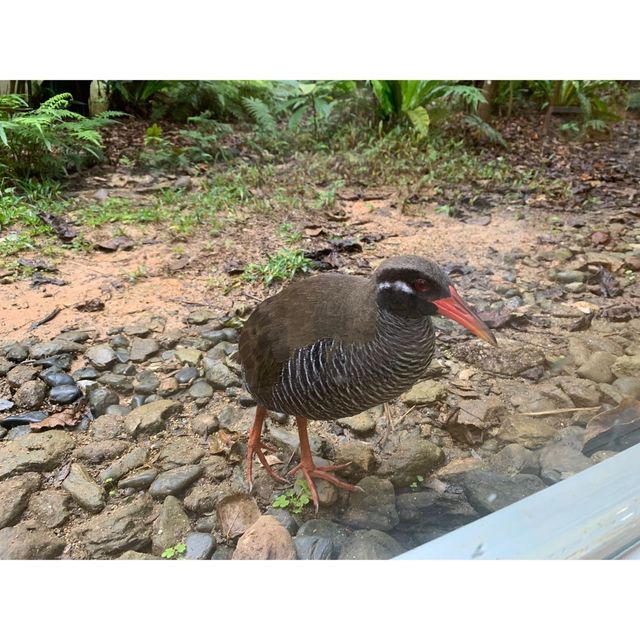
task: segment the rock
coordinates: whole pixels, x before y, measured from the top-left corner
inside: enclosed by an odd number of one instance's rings
[[[444,453],[439,447],[430,442],[415,436],[410,436],[401,441],[397,448],[393,451],[390,456],[381,462],[378,471],[379,476],[388,478],[396,488],[407,487],[416,480],[417,475],[425,477],[436,467],[442,464],[445,458]]]
[[[246,530],[239,540],[232,557],[233,560],[291,560],[296,559],[296,550],[291,535],[274,517],[265,515],[259,517],[253,525]]]
[[[226,545],[218,545],[215,552],[211,558],[211,560],[231,560],[234,550]]]
[[[218,430],[219,426],[218,418],[214,413],[204,412],[195,416],[192,421],[192,430],[197,434],[201,436],[206,436]]]
[[[52,387],[49,393],[49,398],[52,403],[59,404],[70,404],[82,396],[82,391],[74,384],[61,385]]]
[[[247,494],[235,494],[222,499],[218,504],[216,510],[219,525],[223,535],[226,538],[233,538],[243,534],[260,518],[260,511],[254,498]]]
[[[159,473],[157,469],[153,468],[149,468],[128,476],[118,482],[118,487],[123,489],[130,488],[137,490],[147,490]]]
[[[0,479],[17,472],[32,471],[50,471],[56,468],[73,448],[75,443],[74,437],[64,431],[52,430],[41,433],[32,433],[22,437],[17,440],[2,444],[0,448]]]
[[[302,537],[317,537],[329,539],[331,540],[335,554],[339,554],[343,546],[347,540],[350,534],[349,529],[324,518],[318,518],[305,521],[298,529],[297,536]]]
[[[520,412],[536,412],[552,410],[560,408],[570,408],[574,406],[572,400],[564,391],[554,384],[545,382],[539,384],[534,387],[527,387],[521,393],[517,393],[511,396],[510,400],[512,405],[518,408]]]
[[[71,532],[77,539],[79,543],[83,544],[92,557],[99,559],[117,555],[129,550],[143,550],[150,545],[152,533],[150,523],[154,505],[153,501],[147,494],[135,498],[130,502],[106,511],[74,527]]]
[[[85,353],[85,355],[90,361],[95,368],[101,371],[107,369],[117,361],[117,357],[115,351],[107,344],[99,344],[88,349]]]
[[[214,389],[223,390],[229,387],[241,387],[241,382],[238,376],[234,373],[222,362],[215,362],[211,367],[207,369],[205,375],[206,379]]]
[[[558,379],[561,388],[569,397],[576,407],[591,407],[599,405],[601,398],[601,393],[596,383],[586,379],[567,377],[563,377]]]
[[[9,440],[14,440],[32,433],[30,424],[21,425],[11,428],[8,432],[6,439]]]
[[[299,437],[297,429],[293,430],[285,429],[277,427],[272,423],[269,427],[268,431],[269,439],[278,446],[293,451],[299,446]],[[323,449],[324,445],[322,440],[316,433],[309,432],[309,442],[311,451],[314,456],[320,456]],[[249,415],[255,412],[248,409]],[[222,415],[220,413],[219,419]]]
[[[142,553],[135,551],[131,550],[125,552],[117,558],[120,560],[158,560],[157,556],[151,555],[153,554]]]
[[[587,423],[585,431],[582,452],[585,456],[590,456],[601,450],[620,452],[640,442],[640,401],[627,397],[618,406],[598,414]]]
[[[181,364],[186,365],[197,366],[202,356],[202,352],[200,350],[193,348],[179,347],[175,349],[175,355],[178,360]]]
[[[341,418],[335,421],[340,425],[347,428],[359,435],[363,435],[371,433],[376,428],[376,422],[375,420],[369,411],[366,411],[351,417]]]
[[[50,559],[58,557],[62,552],[66,544],[64,540],[47,531],[23,523],[12,527],[6,527],[0,531],[0,560],[7,560]]]
[[[299,526],[297,522],[290,512],[285,509],[279,508],[269,507],[265,513],[265,515],[273,516],[279,523],[287,529],[292,536],[296,535],[299,528]]]
[[[100,374],[95,368],[91,367],[86,367],[77,370],[73,372],[72,377],[76,380],[97,380]]]
[[[156,392],[160,384],[160,380],[154,372],[145,370],[137,374],[133,383],[133,388],[135,393],[147,396]]]
[[[95,442],[90,442],[89,444],[79,447],[75,451],[75,458],[83,460],[91,464],[99,464],[106,461],[112,460],[123,454],[129,447],[129,443],[119,440],[103,440]]]
[[[331,559],[334,553],[333,543],[331,539],[314,536],[296,536],[293,540],[296,552],[297,558],[301,560],[324,560]]]
[[[546,361],[544,351],[528,346],[524,350],[521,344],[501,342],[501,349],[490,349],[477,341],[473,341],[452,346],[450,350],[453,356],[463,361],[476,366],[486,372],[498,374],[510,378],[515,377],[530,369],[544,365]]]
[[[214,392],[213,388],[204,380],[199,380],[193,384],[189,390],[189,395],[196,399],[202,399],[211,398]]]
[[[538,475],[540,468],[539,455],[517,443],[511,443],[502,448],[499,452],[489,457],[485,462],[485,468],[494,472],[507,475],[525,474]]]
[[[376,529],[385,531],[392,529],[398,524],[399,520],[396,508],[396,499],[393,486],[389,480],[369,476],[361,480],[357,485],[362,491],[350,493],[348,506],[341,517],[341,521],[350,526],[365,529]]]
[[[46,489],[32,495],[29,502],[29,509],[34,516],[49,528],[55,528],[64,524],[70,515],[69,507],[70,501],[70,497],[64,490],[52,489]]]
[[[40,374],[40,378],[50,387],[54,387],[64,385],[71,385],[76,386],[74,378],[67,373],[56,368],[49,368],[51,369],[46,369]]]
[[[181,404],[172,400],[162,399],[141,406],[133,410],[125,419],[124,425],[126,430],[130,435],[135,436],[142,434],[157,433],[165,429],[167,420],[181,410]]]
[[[94,331],[71,330],[69,331],[65,331],[59,334],[56,338],[56,340],[63,341],[68,341],[78,343],[84,343],[88,341],[95,333]]]
[[[19,344],[15,344],[10,348],[6,351],[6,356],[7,360],[11,362],[18,363],[23,361],[27,359],[29,355],[29,351],[27,347]]]
[[[585,275],[582,271],[574,270],[566,270],[555,273],[555,278],[558,282],[566,284],[569,283],[583,283],[585,279]]]
[[[25,365],[20,364],[13,367],[6,375],[6,380],[11,388],[16,388],[38,377],[39,369],[31,365],[23,364]]]
[[[565,479],[593,465],[592,461],[574,448],[561,442],[547,444],[540,452],[540,476],[545,483],[550,485]]]
[[[184,490],[199,478],[204,469],[201,465],[185,465],[160,473],[154,480],[149,489],[149,493],[156,498],[163,498],[170,495],[174,495]]]
[[[107,415],[103,415],[94,420],[91,426],[91,434],[94,440],[111,440],[119,437],[124,434],[124,420],[121,416]]]
[[[626,355],[617,358],[611,368],[612,373],[618,378],[625,377],[640,378],[640,355]]]
[[[415,385],[407,392],[401,396],[401,400],[408,406],[433,404],[446,397],[447,393],[447,389],[444,384],[431,380],[426,380]]]
[[[109,482],[116,482],[125,475],[131,471],[145,464],[149,452],[147,448],[141,447],[135,447],[132,451],[128,453],[121,458],[110,465],[99,474],[99,478],[102,483]]]
[[[195,528],[197,532],[208,533],[213,532],[216,527],[217,523],[217,519],[214,513],[200,518],[196,521]]]
[[[350,535],[343,546],[338,559],[349,560],[370,560],[389,559],[400,554],[404,551],[395,539],[381,531],[372,530],[368,531],[357,531]]]
[[[216,548],[216,543],[214,538],[209,533],[190,533],[186,539],[186,551],[185,558],[195,560],[206,560],[211,558]]]
[[[47,385],[42,380],[31,380],[24,383],[18,388],[13,397],[16,406],[25,409],[37,409],[44,401],[46,397],[48,389]]]
[[[525,474],[519,474],[511,476],[484,470],[472,470],[465,475],[463,483],[466,496],[470,504],[481,514],[486,514],[494,512],[527,496],[537,492],[545,487],[544,483],[536,476]]]
[[[67,353],[75,353],[84,351],[84,346],[78,343],[64,340],[57,339],[52,341],[36,343],[31,349],[31,357],[36,360]]]
[[[200,461],[205,454],[205,450],[199,446],[189,438],[183,437],[172,441],[166,446],[161,449],[158,458],[158,462],[163,470],[168,470],[177,466],[184,465],[193,465]]]
[[[121,393],[128,394],[133,391],[133,384],[131,380],[124,375],[108,372],[98,377],[98,382],[115,391]]]
[[[14,478],[7,479],[0,484],[0,529],[15,524],[19,519],[28,504],[31,494],[39,488],[41,481],[40,474],[31,472],[33,473],[26,473]]]
[[[186,496],[184,500],[185,507],[190,511],[197,514],[211,513],[215,508],[220,499],[220,495],[217,487],[207,482],[201,481],[193,487]]]
[[[0,424],[5,428],[10,429],[20,425],[29,425],[43,420],[48,416],[48,412],[38,411],[33,411],[29,412],[26,412],[19,414],[12,415],[0,420]]]
[[[157,390],[157,394],[162,397],[168,396],[178,391],[179,388],[177,380],[174,378],[164,378],[160,383]]]
[[[8,432],[4,427],[0,427],[0,440],[4,438]]]
[[[63,482],[62,486],[81,507],[93,513],[98,513],[105,507],[105,496],[104,489],[96,483],[86,470],[81,464],[75,463],[70,466],[69,474]]]
[[[164,499],[159,516],[153,523],[152,550],[153,554],[160,555],[166,549],[184,541],[191,529],[190,520],[182,508],[179,500],[172,495],[168,495]]]
[[[198,369],[192,366],[190,367],[184,367],[178,371],[174,375],[175,379],[180,385],[185,385],[197,378],[199,374]]]
[[[215,318],[214,312],[208,309],[201,308],[192,312],[187,316],[186,321],[189,324],[201,325],[206,323]]]
[[[589,356],[585,363],[579,367],[576,373],[580,377],[588,379],[598,383],[610,383],[614,380],[614,376],[611,370],[612,365],[616,362],[616,357],[610,353],[603,351],[596,351]]]
[[[134,362],[142,362],[148,359],[152,355],[158,352],[159,348],[160,348],[156,340],[152,338],[142,338],[136,337],[131,341],[130,360]]]
[[[375,467],[376,462],[374,452],[372,446],[363,442],[353,440],[338,443],[335,448],[335,464],[342,464],[349,463],[349,466],[340,471],[341,476],[348,480],[357,482],[366,476],[371,474]]]
[[[616,388],[622,395],[637,399],[640,399],[640,378],[636,378],[625,376],[617,378],[612,384],[614,388]]]
[[[396,504],[398,516],[404,527],[411,526],[416,526],[421,528],[437,526],[444,531],[449,531],[464,525],[478,518],[478,514],[461,493],[441,492],[429,489],[397,495]]]
[[[90,388],[87,394],[88,401],[92,414],[96,417],[104,415],[108,407],[119,403],[119,396],[113,391],[96,385]]]
[[[229,431],[239,431],[244,433],[248,427],[253,421],[253,412],[239,408],[231,404],[227,404],[220,412],[217,418],[219,427]],[[271,433],[271,428],[268,432]]]
[[[549,440],[555,436],[557,430],[552,420],[544,417],[535,417],[519,415],[509,415],[503,422],[500,430],[497,434],[497,439],[503,442],[519,444],[527,448],[532,449],[542,446]]]

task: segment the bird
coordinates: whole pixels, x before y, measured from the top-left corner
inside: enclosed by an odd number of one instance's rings
[[[303,473],[317,513],[319,505],[315,479],[322,479],[350,492],[360,489],[332,474],[349,464],[315,466],[308,439],[308,420],[333,420],[355,415],[396,398],[425,376],[435,350],[435,333],[431,318],[438,314],[455,321],[494,347],[497,343],[492,331],[462,299],[444,271],[433,261],[417,255],[401,255],[384,259],[370,277],[337,273],[319,274],[292,282],[279,292],[259,303],[247,320],[239,337],[238,355],[244,387],[256,402],[255,418],[247,436],[246,479],[251,492],[253,459],[255,455],[269,475],[279,482],[288,482],[270,466],[263,450],[271,449],[260,439],[267,410],[295,416],[300,442],[300,461],[288,474]]]

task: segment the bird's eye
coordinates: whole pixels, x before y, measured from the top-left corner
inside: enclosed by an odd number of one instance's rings
[[[428,291],[431,287],[431,285],[427,280],[419,278],[414,281],[413,286],[415,290],[419,292],[423,292]]]

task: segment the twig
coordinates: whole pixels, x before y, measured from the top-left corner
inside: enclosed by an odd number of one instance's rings
[[[35,322],[30,325],[30,329],[34,329],[48,322],[54,318],[58,315],[62,308],[60,307],[56,307],[42,319]]]
[[[530,416],[543,416],[552,415],[575,412],[581,412],[599,410],[602,406],[595,406],[597,407],[575,408],[565,408],[552,410],[548,410],[535,412],[526,412],[520,413],[517,415]]]

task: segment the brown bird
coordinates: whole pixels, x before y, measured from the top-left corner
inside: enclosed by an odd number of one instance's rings
[[[320,478],[349,491],[358,489],[329,473],[348,465],[315,466],[308,441],[307,423],[309,419],[330,420],[354,415],[395,398],[410,388],[425,375],[435,350],[435,334],[430,317],[438,313],[454,320],[487,342],[497,345],[492,332],[462,300],[446,275],[435,263],[417,256],[405,255],[386,259],[370,277],[335,274],[321,274],[296,282],[259,304],[246,323],[239,339],[239,355],[245,386],[257,403],[255,419],[248,438],[247,482],[252,487],[252,466],[254,453],[272,478],[287,482],[269,466],[264,453],[261,433],[266,411],[271,410],[295,416],[300,437],[300,462],[290,473],[303,472],[317,510],[319,499],[313,478]]]

